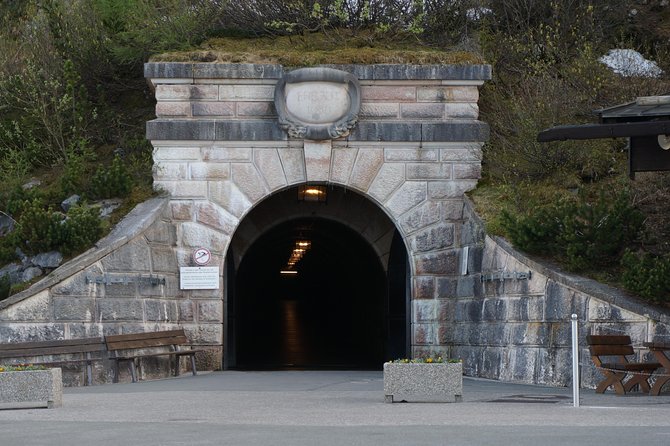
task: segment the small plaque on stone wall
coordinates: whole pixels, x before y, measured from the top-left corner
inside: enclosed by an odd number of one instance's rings
[[[180,267],[180,289],[184,290],[205,289],[219,289],[219,268],[215,266],[213,267]]]
[[[299,69],[290,72],[283,78],[278,81],[275,90],[275,105],[279,118],[279,125],[287,131],[291,137],[320,141],[346,136],[355,125],[357,121],[360,108],[360,86],[357,79],[349,73],[329,68],[316,67]]]

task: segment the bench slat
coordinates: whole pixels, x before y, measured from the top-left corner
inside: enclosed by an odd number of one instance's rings
[[[593,345],[597,344],[602,345],[631,345],[631,340],[630,336],[626,335],[587,335],[587,342],[589,345]]]
[[[112,351],[117,350],[145,348],[178,345],[187,343],[186,336],[180,337],[172,337],[162,338],[144,339],[120,341],[108,341],[107,344],[108,350]]]
[[[44,341],[22,342],[13,342],[5,344],[0,344],[0,351],[9,350],[14,350],[18,348],[24,349],[41,348],[46,348],[66,346],[75,346],[98,345],[104,345],[104,340],[101,338],[83,338],[81,339],[72,339],[56,340]]]
[[[623,355],[625,356],[634,354],[634,348],[630,345],[591,345],[589,348],[592,355],[599,356],[616,356]]]
[[[149,332],[137,333],[114,335],[109,335],[105,337],[106,342],[117,342],[130,340],[145,339],[163,338],[168,337],[185,336],[183,329],[178,329],[174,330],[170,330],[154,332]]]

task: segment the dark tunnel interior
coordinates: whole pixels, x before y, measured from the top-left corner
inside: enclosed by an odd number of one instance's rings
[[[229,322],[233,324],[237,369],[379,369],[389,349],[389,321],[388,280],[378,256],[369,244],[357,233],[343,224],[321,218],[300,218],[281,224],[266,232],[252,245],[244,256],[235,275],[234,297],[228,308]],[[288,263],[298,241],[308,241],[310,244],[292,268]],[[288,269],[295,273],[281,274]]]

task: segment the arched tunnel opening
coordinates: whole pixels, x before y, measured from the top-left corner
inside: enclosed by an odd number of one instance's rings
[[[315,211],[288,219],[267,229],[249,245],[235,268],[232,254],[227,257],[228,318],[227,367],[248,370],[295,369],[379,369],[385,360],[405,355],[407,342],[407,289],[406,253],[402,239],[396,229],[389,234],[388,252],[382,257],[357,230],[339,221],[323,217],[321,212]],[[295,251],[300,244],[306,247],[296,260]]]
[[[360,236],[342,224],[322,219],[298,219],[280,225],[264,234],[250,249],[241,263],[237,276],[237,361],[240,368],[294,367],[303,368],[377,368],[383,359],[385,275],[376,255]],[[291,268],[287,265],[298,241],[311,244],[301,259]]]

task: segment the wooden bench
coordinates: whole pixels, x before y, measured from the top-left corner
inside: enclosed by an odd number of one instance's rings
[[[114,361],[114,383],[119,381],[119,362],[128,362],[130,370],[132,382],[137,382],[136,361],[142,358],[162,356],[174,356],[174,377],[180,374],[179,359],[184,356],[190,356],[193,376],[197,374],[195,358],[195,354],[204,350],[194,349],[189,344],[183,328],[174,330],[104,336],[107,349],[110,354],[109,358]],[[142,365],[139,360],[140,368]]]
[[[617,394],[622,395],[639,385],[641,390],[648,393],[650,391],[649,378],[653,372],[662,367],[660,363],[652,362],[630,362],[626,357],[635,353],[632,346],[630,337],[626,335],[587,335],[587,342],[589,346],[592,362],[606,377],[596,386],[596,393],[603,393],[612,385]]]
[[[88,385],[92,385],[92,362],[103,360],[102,352],[106,348],[103,338],[90,338],[43,341],[0,344],[0,359],[17,359],[24,363],[38,365],[51,366],[73,364],[86,364],[86,381]],[[62,356],[64,358],[52,358]],[[42,358],[37,360],[34,358]]]

